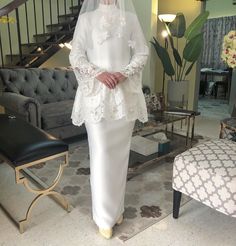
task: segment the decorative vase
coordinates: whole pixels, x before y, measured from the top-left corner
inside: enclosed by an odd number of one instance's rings
[[[188,92],[189,82],[188,80],[180,81],[175,81],[169,80],[168,82],[167,97],[167,101],[169,106],[172,107],[176,107],[187,108],[188,102]]]

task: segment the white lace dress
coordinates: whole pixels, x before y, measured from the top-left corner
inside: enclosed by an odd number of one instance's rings
[[[98,9],[95,11],[81,15],[77,25],[72,43],[72,49],[69,58],[79,84],[75,99],[71,118],[74,124],[79,126],[86,121],[93,123],[99,122],[103,118],[107,120],[116,120],[124,118],[130,121],[138,119],[142,122],[147,121],[147,111],[144,97],[142,91],[142,70],[146,62],[148,55],[148,47],[141,42],[143,35],[140,30],[138,21],[136,16],[130,13],[126,13],[126,26],[121,30],[117,8],[114,6],[109,6],[109,15],[104,14],[107,9],[106,5],[100,5]],[[104,71],[115,72],[120,72],[128,78],[117,85],[115,89],[109,89],[102,83],[96,79],[97,75]]]
[[[136,16],[131,14],[127,14],[126,25],[121,25],[121,17],[117,8],[113,5],[100,5],[97,10],[83,14],[79,18],[72,43],[72,48],[70,56],[70,60],[71,64],[74,69],[79,85],[75,99],[72,115],[73,124],[80,125],[85,122],[85,126],[88,134],[88,138],[90,158],[90,180],[92,196],[92,212],[95,223],[101,228],[112,228],[118,219],[124,211],[124,201],[130,146],[132,132],[135,120],[138,119],[144,123],[147,119],[147,112],[144,97],[142,92],[141,75],[142,70],[146,62],[148,54],[148,48],[144,43],[142,33]],[[121,72],[128,78],[125,81],[118,84],[115,89],[110,89],[95,78],[102,71]]]

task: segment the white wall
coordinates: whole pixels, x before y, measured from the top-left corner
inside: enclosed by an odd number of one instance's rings
[[[225,16],[229,16],[236,15],[236,5],[233,5],[232,2],[234,1],[230,0],[211,0],[206,2],[206,10],[208,10],[210,11],[210,15],[209,18],[215,18]]]

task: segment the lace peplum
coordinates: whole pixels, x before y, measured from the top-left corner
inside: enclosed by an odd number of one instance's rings
[[[81,15],[76,27],[74,36],[72,42],[72,49],[70,55],[70,62],[79,84],[75,98],[74,105],[71,117],[74,125],[80,126],[86,121],[95,123],[101,121],[102,117],[108,120],[117,120],[123,118],[130,120],[139,120],[142,122],[147,122],[147,112],[145,100],[142,91],[142,70],[146,63],[148,55],[148,48],[145,43],[140,42],[142,39],[142,34],[140,29],[135,29],[137,20],[132,14],[128,17],[121,33],[119,30],[113,30],[102,17],[103,13],[99,9],[89,14],[85,14]],[[121,72],[127,79],[117,85],[115,89],[109,89],[102,83],[95,78],[104,71],[115,72]],[[97,24],[100,20],[102,28],[102,32],[98,32]],[[109,30],[109,35],[104,34]],[[109,28],[106,30],[105,27]]]

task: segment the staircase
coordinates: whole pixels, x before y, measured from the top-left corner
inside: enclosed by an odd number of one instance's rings
[[[15,23],[0,24],[0,67],[4,68],[21,67],[38,67],[42,64],[58,51],[60,50],[64,43],[71,41],[80,9],[82,4],[82,0],[14,0],[4,7],[0,9],[0,17],[5,16],[12,17],[16,20]]]

